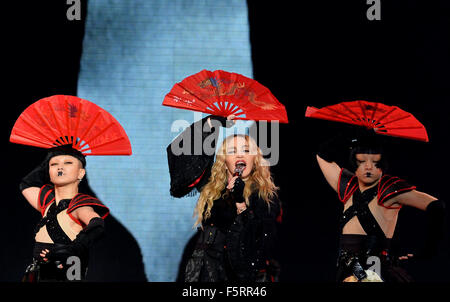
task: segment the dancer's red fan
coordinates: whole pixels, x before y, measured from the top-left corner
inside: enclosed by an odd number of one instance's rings
[[[163,105],[168,106],[202,112],[225,117],[232,114],[236,115],[236,119],[247,120],[257,120],[277,121],[284,123],[288,123],[287,113],[285,108],[266,87],[254,80],[239,74],[219,70],[213,71],[204,70],[186,78],[182,82],[175,84],[171,90],[164,98]]]
[[[50,148],[62,145],[72,144],[72,147],[80,151],[85,155],[131,155],[132,151],[130,142],[126,133],[117,120],[109,113],[92,102],[74,96],[64,95],[54,95],[40,100],[34,103],[24,110],[17,120],[11,132],[10,141],[14,143],[33,146],[43,148]]]
[[[362,126],[372,129],[377,133],[392,136],[428,142],[428,136],[425,128],[412,114],[405,111],[396,106],[390,106],[380,103],[357,100],[358,101],[345,102],[320,108],[320,109],[308,106],[305,115],[307,117],[329,120]]]

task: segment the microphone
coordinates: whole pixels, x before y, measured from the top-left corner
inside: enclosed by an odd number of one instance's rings
[[[236,165],[233,176],[239,176],[239,177],[241,176],[243,171],[245,168],[245,166],[241,164],[237,164],[239,165]]]
[[[234,171],[233,176],[233,177],[238,176],[238,180],[237,178],[236,181],[237,183],[238,181],[242,182],[241,178],[243,170],[245,169],[245,165],[243,164],[237,164]],[[235,184],[231,190],[229,190],[233,193],[234,192],[236,187],[236,183]]]

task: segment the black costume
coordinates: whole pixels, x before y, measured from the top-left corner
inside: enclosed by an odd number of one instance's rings
[[[349,198],[353,196],[353,202],[351,206],[345,210],[341,217],[340,223],[341,233],[339,248],[337,281],[341,281],[347,277],[353,274],[359,281],[367,277],[364,271],[368,269],[367,260],[370,256],[375,256],[380,259],[382,279],[386,281],[410,281],[411,277],[402,269],[396,265],[395,260],[391,256],[390,251],[391,239],[387,238],[371,212],[368,205],[374,198],[378,198],[378,205],[384,207],[392,209],[397,209],[402,207],[385,206],[384,203],[391,198],[399,194],[410,191],[417,187],[410,185],[403,180],[389,175],[383,175],[379,181],[378,185],[366,190],[362,194],[359,188],[357,177],[352,173],[345,169],[341,169],[338,185],[338,195],[340,200],[345,204]],[[358,220],[367,235],[342,234],[342,228],[356,215]]]
[[[255,192],[249,197],[249,207],[243,212],[238,215],[235,201],[230,193],[224,189],[220,198],[214,201],[211,211],[211,216],[202,222],[202,228],[198,228],[198,239],[192,255],[188,261],[185,274],[185,282],[209,282],[238,280],[243,281],[275,281],[278,277],[279,266],[273,258],[272,251],[276,233],[276,224],[280,217],[280,202],[275,197],[269,205]],[[212,129],[220,129],[219,123],[211,129],[204,119],[193,124],[177,137],[167,149],[170,175],[171,175],[171,196],[182,197],[194,190],[201,191],[202,187],[208,182],[214,160],[214,154],[190,154],[174,155],[172,151],[173,144],[180,146],[190,142],[192,153],[194,150],[195,138],[201,138],[202,143],[211,135],[215,138],[213,142],[217,142],[218,132]],[[225,120],[210,115],[212,122],[221,121],[222,126],[225,126]]]
[[[97,199],[85,194],[77,194],[73,199],[61,199],[57,206],[55,200],[54,190],[52,185],[45,185],[40,189],[39,200],[42,217],[35,229],[35,235],[42,227],[46,226],[48,234],[54,243],[49,243],[35,242],[33,253],[33,262],[27,269],[24,277],[24,281],[68,281],[66,276],[67,270],[65,266],[67,258],[71,256],[75,256],[79,257],[81,266],[81,280],[86,278],[89,249],[91,242],[102,235],[104,226],[103,220],[109,213],[109,209]],[[57,215],[67,209],[67,215],[84,228],[73,241],[68,236],[61,227],[58,222]],[[89,206],[93,208],[101,218],[93,218],[87,226],[83,225],[71,215],[74,210],[84,206]],[[51,250],[48,255],[49,261],[44,261],[40,255],[43,249]],[[64,270],[56,267],[60,264],[64,264]]]
[[[66,146],[51,149],[46,159],[35,169],[22,179],[20,186],[21,191],[30,187],[40,187],[38,198],[38,204],[41,211],[42,218],[37,225],[35,229],[35,236],[44,226],[48,235],[53,243],[39,242],[36,241],[33,252],[33,260],[26,270],[23,280],[25,282],[52,281],[72,281],[67,279],[67,259],[72,256],[78,257],[80,266],[80,280],[85,279],[87,271],[89,248],[104,232],[104,223],[103,219],[109,214],[109,209],[104,205],[98,199],[87,194],[79,193],[75,195],[72,199],[62,199],[56,205],[54,185],[44,183],[49,181],[48,169],[49,161],[54,156],[66,154],[74,156],[80,160],[84,168],[86,163],[83,155],[78,151]],[[84,206],[90,206],[101,218],[97,217],[90,220],[87,226],[72,216],[73,211]],[[70,231],[66,223],[71,220],[80,225],[81,231],[77,234],[75,239],[71,240],[66,232],[63,228]],[[48,248],[49,252],[46,256],[47,262],[40,255],[41,251]],[[66,210],[65,214],[57,215]],[[57,268],[61,264],[63,269]],[[64,222],[64,227],[60,224]]]
[[[383,281],[392,282],[408,282],[413,280],[401,266],[398,257],[393,255],[392,240],[387,238],[369,208],[369,203],[376,198],[378,206],[390,209],[398,209],[402,206],[385,206],[387,201],[397,195],[416,189],[417,187],[410,185],[400,178],[384,174],[379,180],[377,185],[362,192],[360,191],[357,177],[347,169],[341,169],[337,186],[338,198],[345,204],[352,196],[352,205],[345,210],[341,217],[340,224],[340,230],[339,251],[337,265],[337,281],[341,281],[352,275],[361,281],[367,277],[366,269],[371,268],[371,264],[367,265],[367,261],[372,255],[378,257],[380,264],[380,273]],[[318,155],[324,160],[330,163],[335,162],[341,167],[345,165],[343,160],[346,156],[354,172],[359,166],[355,154],[382,154],[381,159],[374,165],[385,173],[388,165],[385,149],[388,144],[385,138],[365,129],[357,128],[351,138],[341,134],[336,135],[319,146]],[[443,238],[445,219],[445,203],[440,200],[434,200],[429,203],[426,209],[427,223],[426,228],[427,238],[425,243],[414,255],[414,259],[421,259],[428,258],[436,253],[439,241]],[[355,215],[367,235],[347,234],[341,234],[344,227]]]

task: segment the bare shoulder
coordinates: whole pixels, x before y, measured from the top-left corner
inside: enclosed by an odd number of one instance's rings
[[[39,203],[39,198],[40,188],[38,187],[31,187],[24,189],[22,192],[22,194],[28,202],[32,207],[39,211],[41,210]]]
[[[438,199],[426,193],[420,191],[414,190],[409,191],[398,195],[390,199],[392,204],[397,204],[415,207],[421,210],[425,210],[427,208],[428,204],[435,200],[437,200]]]
[[[88,213],[95,212],[93,208],[94,207],[88,206],[81,206],[83,207],[79,207],[72,211],[75,215],[79,215],[81,213]]]
[[[100,217],[91,206],[83,206],[73,210],[72,215],[77,219],[81,221],[85,224],[87,225],[91,219],[96,217]]]
[[[333,162],[329,162],[323,159],[318,155],[316,155],[317,161],[322,172],[327,181],[332,188],[336,191],[338,190],[338,186],[339,178],[341,172],[341,168],[337,163]]]

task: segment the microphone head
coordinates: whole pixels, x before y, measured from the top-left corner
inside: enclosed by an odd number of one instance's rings
[[[245,169],[245,165],[237,164],[239,165],[236,165],[234,172],[234,176],[239,176],[239,177],[241,176],[244,169]]]

